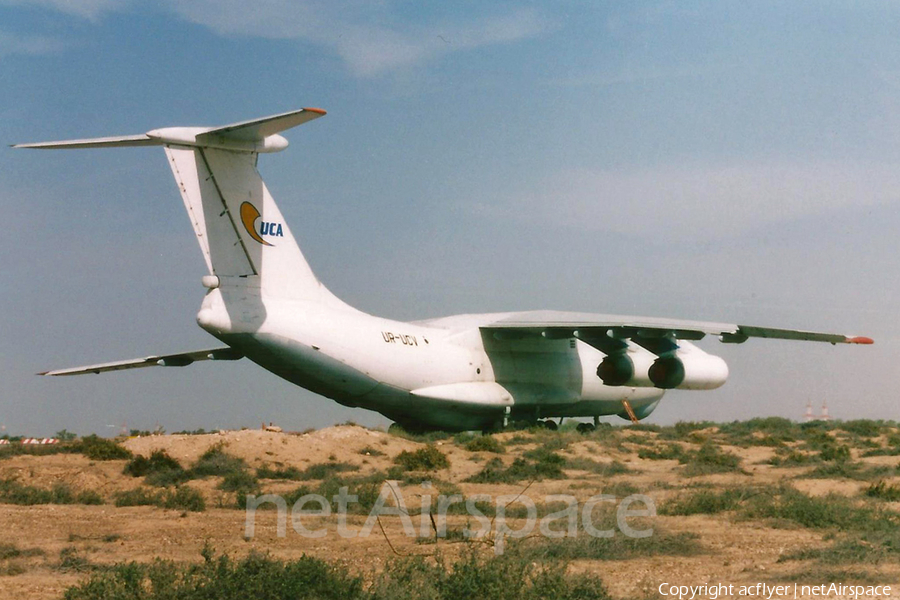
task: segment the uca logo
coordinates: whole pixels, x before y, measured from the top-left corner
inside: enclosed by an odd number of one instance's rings
[[[278,223],[261,221],[260,219],[261,215],[259,211],[254,205],[249,202],[244,202],[240,207],[240,214],[241,222],[252,239],[265,246],[274,246],[262,238],[263,236],[276,237],[283,237],[283,231],[282,224]],[[257,221],[259,221],[259,225],[257,229]]]

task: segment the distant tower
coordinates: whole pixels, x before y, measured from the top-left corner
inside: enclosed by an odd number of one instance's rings
[[[821,410],[820,419],[823,421],[828,421],[830,420],[830,416],[828,412],[828,409],[827,404],[824,400],[822,406]]]
[[[806,407],[806,411],[803,419],[807,422],[812,422],[815,418],[813,413],[813,409],[811,400],[808,400]]]

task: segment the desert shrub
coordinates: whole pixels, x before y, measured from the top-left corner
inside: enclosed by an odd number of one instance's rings
[[[900,558],[900,531],[890,532],[867,532],[859,534],[851,534],[840,537],[828,546],[818,546],[811,548],[805,548],[786,553],[779,557],[779,562],[798,560],[815,560],[825,565],[845,565],[849,563],[864,563],[871,564],[886,561],[897,562]]]
[[[821,446],[819,454],[819,458],[824,461],[845,461],[850,459],[851,455],[849,447],[832,443]]]
[[[754,418],[744,421],[734,421],[730,423],[725,423],[718,426],[720,433],[727,435],[733,435],[744,436],[759,432],[780,437],[786,441],[790,441],[797,432],[797,424],[788,419],[781,417],[762,417],[760,418]]]
[[[102,505],[104,502],[103,497],[97,492],[93,490],[85,490],[78,493],[75,498],[75,504],[92,505]]]
[[[743,498],[743,494],[739,491],[734,489],[727,489],[719,491],[704,489],[680,495],[662,505],[659,510],[659,514],[684,516],[698,514],[715,514],[736,509]]]
[[[177,431],[172,434],[174,435],[204,435],[208,433],[204,428],[201,428],[193,430],[187,430]]]
[[[195,512],[201,512],[206,510],[205,501],[201,493],[197,490],[188,486],[178,486],[173,490],[165,490],[162,507],[168,509],[185,510]]]
[[[293,490],[281,495],[290,508],[300,497],[310,494],[317,494],[326,498],[331,504],[333,510],[337,512],[338,506],[334,498],[338,495],[342,487],[348,488],[347,494],[357,496],[357,500],[347,504],[347,511],[352,514],[369,514],[379,495],[384,482],[389,479],[397,479],[382,472],[377,472],[367,476],[352,476],[338,475],[322,480],[315,486],[304,484]],[[246,504],[246,498],[238,496],[238,505],[243,508]],[[272,508],[267,503],[260,508]]]
[[[0,502],[9,504],[24,505],[55,504],[80,504],[95,505],[103,503],[103,499],[98,493],[89,490],[76,493],[66,484],[58,483],[48,489],[25,485],[14,479],[0,480]]]
[[[419,443],[432,443],[439,441],[447,440],[453,437],[451,433],[443,431],[411,431],[406,429],[398,423],[392,423],[388,429],[388,434]]]
[[[638,452],[638,457],[643,459],[654,460],[677,460],[681,458],[685,452],[679,444],[671,443],[664,446],[656,446],[648,448],[641,448]]]
[[[230,492],[253,493],[259,488],[259,482],[256,476],[248,471],[235,471],[224,476],[223,480],[219,484],[217,488],[221,490]]]
[[[828,479],[834,479],[841,478],[864,481],[870,480],[891,475],[894,469],[885,465],[866,467],[863,463],[851,461],[838,461],[820,464],[810,471],[800,476],[802,477]]]
[[[184,470],[182,466],[178,461],[163,450],[156,450],[151,453],[149,457],[140,455],[136,455],[126,464],[123,472],[134,477],[143,477],[153,473],[168,471],[182,472]]]
[[[50,444],[46,445],[34,444],[11,443],[11,444],[0,446],[0,460],[10,458],[21,455],[29,455],[42,456],[71,453],[77,453],[78,449],[75,444],[71,443]]]
[[[484,435],[475,437],[465,444],[465,449],[471,452],[478,452],[505,453],[505,447],[494,437],[490,435]]]
[[[680,421],[671,426],[662,427],[659,432],[660,439],[679,440],[684,440],[688,438],[693,434],[701,430],[716,426],[714,423],[708,421],[694,422],[690,422]]]
[[[225,452],[223,444],[215,444],[202,454],[190,469],[191,476],[200,478],[210,476],[226,476],[233,473],[245,471],[247,466],[244,460],[238,457],[233,456]]]
[[[126,491],[118,492],[114,495],[114,504],[118,507],[143,506],[147,505],[152,506],[160,506],[161,502],[160,498],[162,493],[161,491],[151,490],[141,487]]]
[[[132,457],[132,452],[112,440],[101,438],[96,435],[92,434],[81,439],[75,446],[77,450],[91,460],[100,460],[98,461],[129,459]]]
[[[325,479],[337,473],[359,471],[359,466],[349,463],[330,461],[330,462],[314,464],[306,468],[300,475],[299,480],[320,480]]]
[[[768,464],[775,466],[787,467],[796,466],[801,466],[806,465],[817,460],[815,456],[795,450],[788,449],[784,449],[780,451],[776,451],[776,455],[769,459]]]
[[[630,473],[633,471],[624,464],[619,461],[614,460],[608,463],[604,463],[583,457],[567,458],[564,467],[568,469],[581,470],[607,477]]]
[[[861,506],[844,496],[832,494],[822,497],[809,496],[791,487],[783,487],[766,494],[758,494],[743,505],[741,512],[743,517],[781,520],[812,529],[833,529],[856,532],[871,531],[895,531],[900,529],[900,522],[896,513],[867,505]]]
[[[449,459],[433,444],[428,444],[423,448],[413,451],[403,451],[395,457],[394,462],[406,471],[433,471],[450,467]]]
[[[892,485],[883,480],[881,480],[869,486],[864,490],[864,494],[868,497],[876,498],[887,501],[900,501],[900,486]]]
[[[176,509],[200,512],[205,511],[205,500],[200,492],[188,486],[177,486],[172,490],[168,489],[162,490],[151,490],[141,487],[132,490],[116,493],[114,502],[117,507],[140,506],[154,506],[169,509]]]
[[[480,472],[464,480],[473,483],[517,483],[523,481],[549,479],[562,479],[566,478],[563,468],[567,460],[557,453],[544,450],[538,453],[532,454],[532,461],[521,457],[516,458],[508,468],[499,458],[491,459]]]
[[[863,438],[870,438],[879,436],[889,425],[882,421],[876,421],[865,419],[856,419],[858,420],[840,421],[836,424],[837,428],[849,434]]]
[[[38,556],[43,556],[45,553],[41,548],[34,548],[22,549],[13,544],[5,543],[0,543],[0,560],[6,560],[18,558],[26,558]]]
[[[692,532],[669,533],[655,526],[652,536],[642,538],[633,538],[617,532],[611,537],[594,537],[582,532],[577,537],[557,538],[540,538],[532,543],[523,545],[522,553],[533,559],[586,560],[630,560],[656,556],[693,556],[706,552],[699,540],[699,535]]]
[[[633,423],[626,426],[629,431],[641,431],[655,433],[659,433],[663,431],[663,427],[659,425],[647,423]],[[599,425],[607,425],[606,429],[611,429],[611,426],[607,423],[603,423]]]
[[[900,445],[893,445],[895,446],[880,447],[871,449],[866,451],[861,454],[862,457],[887,456],[896,456],[900,455]]]
[[[273,468],[266,465],[258,468],[256,473],[258,478],[263,479],[298,480],[303,479],[303,472],[294,466],[290,466],[281,468]]]
[[[741,468],[741,459],[736,455],[722,451],[718,446],[710,442],[705,442],[696,450],[683,453],[678,459],[681,464],[685,465],[683,474],[690,477],[700,475],[729,472],[743,472]]]
[[[59,560],[56,566],[57,570],[64,572],[83,572],[91,570],[93,567],[87,558],[81,555],[75,547],[69,546],[60,550],[59,556]]]
[[[157,561],[147,565],[129,563],[95,571],[86,579],[65,591],[64,600],[161,600],[171,598],[186,600],[265,598],[269,600],[319,599],[326,600],[382,600],[390,598],[404,598],[412,600],[456,600],[460,598],[478,598],[482,600],[538,600],[543,598],[608,600],[609,596],[600,579],[588,575],[567,573],[565,563],[560,561],[543,561],[539,563],[511,551],[496,557],[469,552],[450,565],[439,557],[434,562],[420,557],[394,559],[367,585],[362,577],[352,575],[347,566],[307,556],[291,561],[285,561],[253,552],[240,561],[205,549],[203,563],[191,564]]]

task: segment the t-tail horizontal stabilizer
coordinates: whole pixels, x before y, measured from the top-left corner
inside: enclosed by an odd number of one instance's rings
[[[305,108],[293,111],[219,127],[174,127],[158,129],[138,135],[44,142],[12,145],[13,148],[58,149],[100,148],[138,146],[185,146],[260,153],[275,152],[285,149],[288,145],[288,141],[278,133],[326,115],[324,110],[316,108]]]
[[[236,360],[243,358],[243,354],[229,347],[220,348],[165,355],[153,356],[135,359],[104,363],[93,365],[42,372],[37,374],[44,376],[66,376],[122,370],[157,366],[180,367],[186,366],[198,361],[213,360]]]

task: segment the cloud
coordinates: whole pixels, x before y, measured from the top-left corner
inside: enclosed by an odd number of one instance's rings
[[[0,5],[13,6],[28,6],[48,9],[94,21],[104,14],[116,10],[121,10],[131,3],[130,0],[0,0]]]
[[[469,15],[463,22],[445,21],[430,23],[418,23],[396,18],[403,6],[395,2],[357,2],[353,0],[297,3],[286,0],[271,0],[254,4],[252,11],[248,11],[246,3],[235,0],[172,0],[170,9],[186,20],[209,28],[221,35],[242,35],[278,39],[294,39],[325,47],[340,57],[355,75],[366,77],[376,76],[396,68],[412,66],[456,51],[512,42],[537,35],[547,26],[535,10],[519,9],[500,15]]]
[[[892,165],[820,162],[799,164],[749,164],[715,167],[675,166],[629,171],[609,170],[565,169],[556,171],[531,189],[521,190],[490,206],[481,205],[472,208],[483,214],[532,220],[588,230],[652,236],[667,240],[689,237],[712,239],[743,234],[765,225],[825,214],[850,206],[862,208],[900,201],[900,172]]]
[[[509,43],[537,35],[547,27],[546,21],[533,9],[514,9],[502,14],[473,14],[469,10],[463,19],[437,18],[415,18],[409,15],[409,5],[395,0],[373,2],[353,0],[312,1],[298,2],[291,0],[261,0],[250,5],[241,0],[163,0],[162,6],[186,21],[208,28],[222,36],[236,35],[274,39],[292,39],[322,47],[341,58],[355,76],[372,77],[400,68],[418,65],[453,52],[486,46]],[[135,5],[131,0],[0,0],[0,5],[39,7],[94,21],[111,12],[125,12]]]
[[[60,51],[69,45],[62,40],[56,38],[44,36],[22,35],[8,32],[0,31],[0,57],[15,55],[38,55],[51,53]]]

